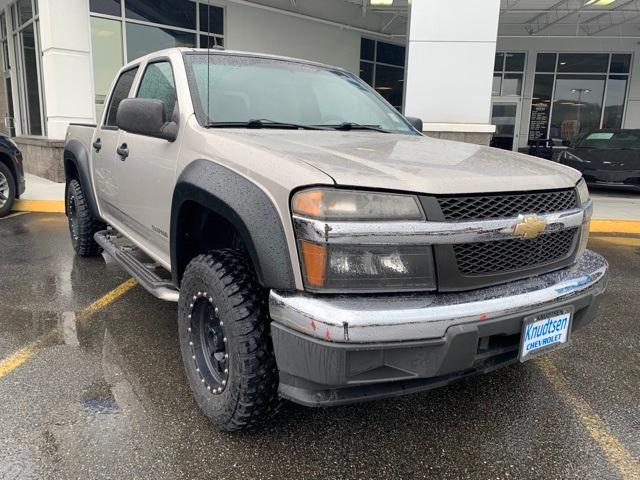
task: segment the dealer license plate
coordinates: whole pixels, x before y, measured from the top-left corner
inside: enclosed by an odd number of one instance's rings
[[[523,362],[541,354],[557,348],[568,342],[573,312],[571,308],[562,310],[548,312],[531,316],[524,319],[521,339],[520,360]]]

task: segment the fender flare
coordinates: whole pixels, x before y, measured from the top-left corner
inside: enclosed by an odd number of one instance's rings
[[[177,180],[172,201],[170,237],[172,272],[174,284],[179,285],[183,271],[189,260],[181,257],[181,236],[179,230],[181,208],[188,202],[196,203],[210,210],[232,224],[241,237],[253,262],[260,284],[267,288],[290,290],[295,289],[295,281],[287,241],[282,223],[275,206],[263,190],[246,178],[223,166],[208,160],[195,160],[186,167]]]
[[[67,185],[65,188],[65,199],[68,186],[68,181],[71,176],[70,168],[70,164],[73,164],[78,174],[78,179],[81,185],[91,213],[94,218],[101,219],[98,209],[95,193],[92,186],[90,172],[89,161],[89,157],[83,144],[79,140],[71,139],[65,143],[64,152],[64,162],[65,176],[67,180]],[[67,208],[65,201],[65,214]]]

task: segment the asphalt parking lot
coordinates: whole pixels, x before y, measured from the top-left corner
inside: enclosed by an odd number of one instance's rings
[[[287,403],[279,417],[262,431],[227,435],[215,430],[195,406],[183,374],[176,336],[175,306],[154,299],[131,281],[118,266],[101,258],[89,260],[73,257],[64,215],[28,213],[0,220],[0,479],[143,478],[287,479],[452,478],[549,478],[640,479],[640,235],[594,234],[590,246],[611,262],[611,280],[598,320],[576,335],[570,347],[532,361],[426,393],[390,400],[333,409],[308,409]]]

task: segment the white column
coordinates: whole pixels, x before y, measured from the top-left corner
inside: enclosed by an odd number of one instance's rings
[[[91,36],[89,16],[89,0],[38,0],[39,6],[40,29],[42,56],[42,75],[46,109],[47,136],[52,139],[63,139],[69,122],[95,122],[94,92],[91,57]]]
[[[496,47],[500,5],[500,0],[414,0],[411,7],[405,111],[406,115],[422,118],[425,132],[453,132],[486,134],[487,140],[494,129],[490,124],[491,94],[494,58]]]

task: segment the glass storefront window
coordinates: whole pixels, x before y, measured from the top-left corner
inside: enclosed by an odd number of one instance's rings
[[[403,102],[406,48],[401,45],[393,44],[371,39],[361,38],[360,69],[360,78],[373,87],[392,105],[398,110],[402,112]]]
[[[614,54],[598,53],[539,53],[537,60],[529,132],[529,141],[546,138],[561,140],[572,140],[577,136],[591,130],[597,130],[601,128],[622,128],[624,115],[626,96],[631,68],[631,54],[619,53]],[[557,65],[553,65],[557,59]]]
[[[125,0],[125,15],[127,19],[139,20],[154,23],[190,29],[195,29],[196,25],[196,3],[191,1],[179,0]]]
[[[610,76],[608,81],[603,120],[602,125],[603,128],[621,128],[623,118],[628,78],[627,76]]]
[[[494,64],[494,69],[492,93],[493,96],[520,96],[522,93],[526,56],[524,53],[510,52],[496,52]]]
[[[200,31],[221,35],[224,33],[224,13],[223,9],[204,3],[200,3]]]
[[[611,60],[610,73],[629,73],[631,64],[631,54],[613,54]]]
[[[566,140],[572,139],[584,132],[601,128],[600,124],[605,84],[605,77],[601,76],[559,75],[556,80],[550,136]]]
[[[223,37],[215,36],[199,35],[200,44],[200,48],[205,48],[224,47],[224,41]]]
[[[90,0],[90,11],[96,13],[115,16],[121,16],[121,5],[120,0]]]
[[[388,66],[378,64],[376,67],[375,78],[375,89],[393,106],[400,111],[402,107],[403,93],[404,70]]]
[[[29,21],[33,16],[33,11],[32,4],[31,0],[18,0],[17,4],[19,25],[22,25]]]
[[[498,74],[494,73],[493,77],[492,90],[492,94],[493,96],[497,96],[501,95],[502,81],[502,74]]]
[[[558,61],[558,72],[567,73],[606,73],[609,60],[609,54],[570,53],[572,54],[560,54]]]
[[[127,56],[129,61],[157,50],[174,47],[196,47],[196,34],[192,33],[145,25],[127,22],[126,26],[127,42]]]
[[[26,113],[28,117],[28,135],[43,136],[43,128],[40,107],[41,109],[40,92],[38,78],[38,55],[34,27],[32,22],[19,33],[20,39],[24,70]]]
[[[537,55],[536,68],[536,72],[555,72],[556,66],[557,54],[553,53],[540,53]]]
[[[91,17],[91,26],[92,51],[95,92],[96,120],[100,121],[104,107],[104,102],[110,86],[116,74],[123,65],[122,34],[122,25],[121,21],[95,17]]]

